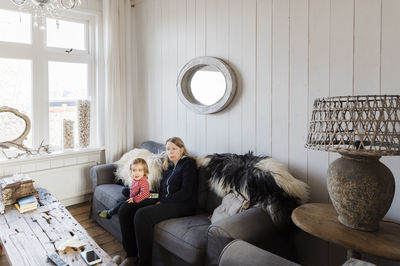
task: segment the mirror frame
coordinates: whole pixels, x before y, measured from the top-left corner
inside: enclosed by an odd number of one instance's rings
[[[235,74],[231,67],[221,59],[214,57],[205,56],[203,57],[198,57],[191,60],[182,68],[178,76],[177,83],[177,88],[179,97],[182,103],[183,103],[190,109],[198,113],[203,114],[208,114],[215,113],[221,111],[227,107],[232,101],[236,93],[237,89],[237,82]],[[226,89],[224,94],[220,100],[215,103],[211,105],[205,105],[196,100],[193,95],[190,88],[191,80],[196,71],[205,66],[212,66],[218,69],[224,75],[226,82]]]
[[[31,127],[31,123],[29,118],[27,115],[23,114],[16,109],[7,106],[3,106],[1,107],[0,108],[0,113],[3,112],[7,112],[11,113],[20,118],[24,120],[25,124],[25,128],[22,134],[16,138],[12,140],[4,142],[0,142],[0,147],[3,148],[9,148],[14,147],[20,149],[22,148],[20,147],[24,147],[23,142],[26,138],[30,131]]]

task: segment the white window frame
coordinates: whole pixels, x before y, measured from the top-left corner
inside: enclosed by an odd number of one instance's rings
[[[32,130],[32,148],[38,147],[44,138],[47,145],[49,141],[49,106],[48,61],[54,61],[65,62],[88,63],[88,95],[91,100],[91,122],[90,127],[91,141],[90,145],[93,147],[98,147],[104,142],[98,139],[97,129],[101,126],[98,120],[98,109],[99,93],[103,88],[98,85],[102,83],[99,73],[103,72],[103,67],[101,66],[99,58],[101,46],[99,42],[101,38],[101,12],[84,9],[78,9],[67,12],[59,19],[74,22],[85,22],[87,26],[85,30],[87,43],[86,44],[87,50],[74,50],[70,53],[65,52],[65,48],[47,47],[46,30],[41,30],[31,24],[32,39],[30,44],[25,44],[0,41],[0,57],[12,59],[22,59],[31,60],[32,64]],[[9,1],[0,1],[0,8],[12,11],[19,11],[18,8]],[[61,149],[63,147],[56,147]]]

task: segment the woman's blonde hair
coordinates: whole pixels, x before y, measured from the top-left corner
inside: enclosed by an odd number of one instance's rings
[[[185,146],[183,141],[178,137],[173,137],[166,140],[165,145],[169,142],[173,143],[174,144],[180,148],[183,148],[183,152],[182,156],[184,155],[193,159],[194,159],[194,156],[190,155]],[[163,170],[167,170],[170,162],[168,157],[168,153],[166,153],[165,159],[163,164],[162,166]]]
[[[141,164],[143,167],[144,175],[147,177],[149,173],[148,165],[146,161],[142,158],[138,158],[136,159],[131,163],[130,168],[131,172],[133,170],[133,166],[139,164]]]

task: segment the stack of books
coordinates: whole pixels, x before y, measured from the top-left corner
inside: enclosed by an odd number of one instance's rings
[[[18,199],[16,204],[15,205],[15,206],[21,214],[22,213],[23,213],[37,209],[38,203],[36,198],[34,195],[30,195],[32,196],[29,196]]]

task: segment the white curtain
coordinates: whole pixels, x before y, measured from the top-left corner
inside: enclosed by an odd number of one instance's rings
[[[135,67],[136,53],[135,54],[134,28],[131,23],[133,22],[133,13],[130,0],[104,0],[103,5],[104,19],[103,23],[104,27],[105,74],[105,103],[106,107],[105,114],[105,131],[106,159],[107,163],[116,161],[127,151],[133,148],[134,142],[133,114],[134,84],[136,77]]]

